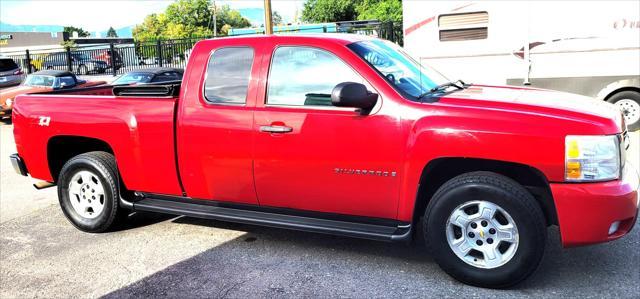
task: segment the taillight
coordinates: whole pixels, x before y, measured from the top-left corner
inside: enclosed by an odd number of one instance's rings
[[[21,69],[16,70],[13,74],[14,75],[22,75],[23,73]]]

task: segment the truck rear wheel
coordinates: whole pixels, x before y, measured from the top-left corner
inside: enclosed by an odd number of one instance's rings
[[[440,187],[430,201],[426,210],[423,230],[428,248],[436,261],[445,272],[464,283],[482,287],[503,288],[517,284],[533,273],[537,268],[543,256],[546,239],[546,228],[544,214],[533,196],[522,186],[507,177],[489,172],[474,172],[455,177]]]
[[[70,159],[62,168],[58,181],[58,194],[60,205],[65,216],[75,227],[82,231],[96,233],[107,231],[124,218],[125,211],[119,208],[119,197],[117,169],[114,157],[110,153],[96,151],[78,155]]]

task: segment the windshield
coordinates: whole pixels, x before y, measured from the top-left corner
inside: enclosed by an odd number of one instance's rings
[[[122,76],[115,80],[112,84],[122,84],[141,83],[146,83],[150,82],[153,76],[152,74],[146,73],[129,73]]]
[[[374,67],[379,72],[399,91],[410,98],[417,99],[426,92],[450,81],[445,77],[434,69],[422,66],[412,58],[400,47],[390,42],[381,40],[360,41],[347,46]]]
[[[55,82],[55,77],[51,76],[35,75],[29,75],[26,79],[23,84],[27,86],[32,86],[49,87],[53,87],[53,86]]]
[[[73,77],[69,76],[58,77],[42,75],[29,75],[24,82],[23,85],[29,86],[46,87],[54,88],[55,89],[67,87],[72,87],[76,85],[76,81]]]

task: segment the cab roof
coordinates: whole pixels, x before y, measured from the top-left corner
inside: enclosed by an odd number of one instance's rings
[[[375,37],[357,34],[339,33],[308,33],[304,34],[298,33],[281,33],[269,35],[260,34],[256,34],[241,36],[230,36],[204,40],[207,41],[216,41],[228,39],[238,39],[259,40],[274,39],[277,41],[297,41],[307,39],[312,39],[323,40],[327,42],[332,42],[343,45],[350,44],[356,42],[378,39]]]

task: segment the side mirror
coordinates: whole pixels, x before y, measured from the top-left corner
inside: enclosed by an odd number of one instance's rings
[[[348,107],[359,108],[363,114],[368,113],[377,104],[378,94],[369,92],[364,84],[349,82],[344,82],[336,85],[331,94],[331,101],[333,106],[342,107]]]

